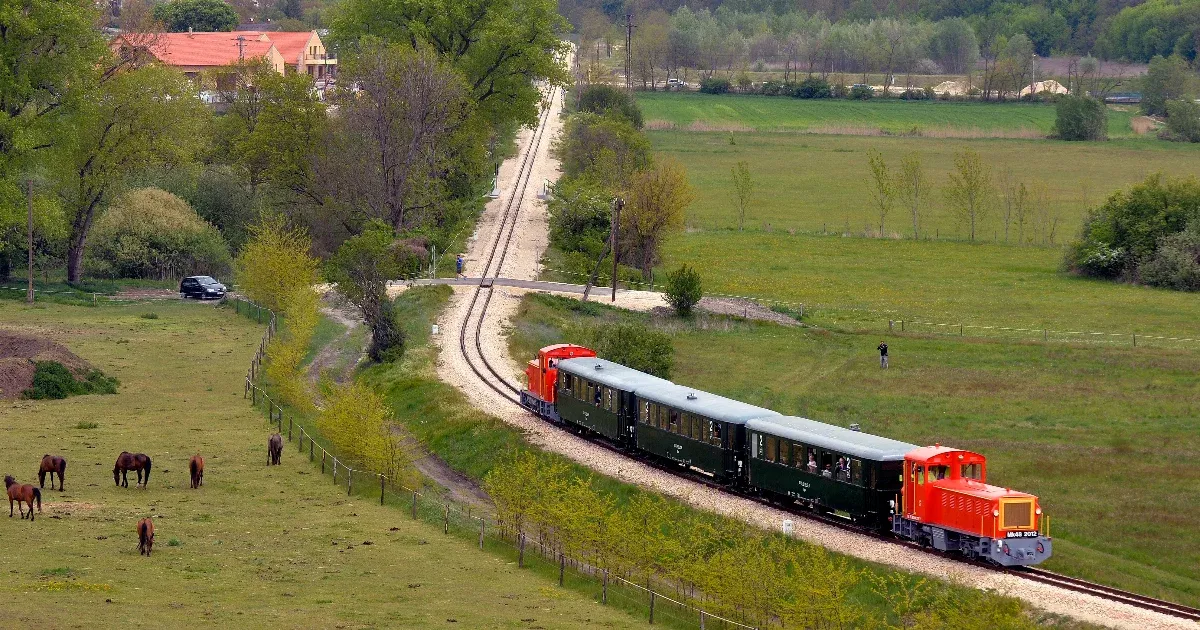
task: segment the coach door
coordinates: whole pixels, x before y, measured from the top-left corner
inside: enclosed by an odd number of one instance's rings
[[[903,512],[905,516],[911,516],[921,521],[924,517],[924,508],[923,504],[924,494],[924,466],[905,460],[905,475],[903,503]]]

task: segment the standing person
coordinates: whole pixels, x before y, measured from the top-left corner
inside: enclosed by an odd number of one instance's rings
[[[880,354],[881,365],[881,369],[888,369],[888,345],[882,341],[878,347]]]
[[[464,277],[463,271],[464,267],[464,260],[461,254],[456,256],[456,275],[459,279]]]

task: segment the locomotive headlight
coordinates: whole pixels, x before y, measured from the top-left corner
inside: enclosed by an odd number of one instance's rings
[[[998,518],[999,516],[999,511],[998,509],[994,509],[992,512],[993,516]]]
[[[1040,516],[1042,513],[1042,511],[1040,507],[1039,507],[1035,509],[1035,514],[1036,514]]]
[[[894,509],[896,505],[895,501],[890,499],[888,503],[890,508]]]

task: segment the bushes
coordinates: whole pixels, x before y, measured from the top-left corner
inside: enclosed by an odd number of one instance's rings
[[[669,378],[673,364],[673,346],[670,336],[665,333],[653,330],[642,324],[631,322],[621,322],[594,327],[583,332],[583,345],[590,347],[602,358],[663,378]]]
[[[814,77],[810,77],[799,83],[794,89],[792,93],[795,97],[803,99],[811,99],[830,98],[832,94],[831,86],[828,82],[822,79]]]
[[[1093,97],[1066,95],[1058,99],[1056,105],[1056,119],[1052,133],[1052,136],[1062,140],[1075,141],[1107,140],[1107,112],[1103,102]]]
[[[600,115],[615,115],[623,118],[637,129],[643,128],[643,115],[632,95],[625,91],[615,87],[607,85],[597,84],[586,87],[580,96],[579,111],[592,113]]]
[[[690,316],[693,308],[702,297],[702,285],[699,273],[693,268],[685,264],[675,271],[668,274],[665,295],[666,300],[676,311],[678,315],[685,317]]]
[[[1167,113],[1166,128],[1159,134],[1161,138],[1175,141],[1200,142],[1200,105],[1192,101],[1179,100],[1167,103],[1166,108]]]
[[[358,464],[370,470],[383,473],[394,483],[403,483],[410,472],[407,459],[393,430],[394,418],[391,410],[372,388],[363,384],[352,382],[344,385],[335,385],[327,393],[326,404],[317,421],[321,433],[330,440],[338,452],[348,456]]]
[[[847,97],[852,100],[870,100],[874,95],[874,91],[871,87],[866,85],[857,84],[852,86]]]
[[[148,278],[162,279],[197,274],[220,276],[229,270],[231,259],[228,247],[218,230],[204,220],[184,201],[171,193],[155,188],[143,188],[130,191],[118,197],[96,221],[91,236],[90,256],[87,262],[90,273],[99,277]]]
[[[1065,266],[1076,273],[1087,276],[1139,281],[1154,285],[1184,290],[1195,290],[1192,278],[1196,272],[1193,265],[1200,264],[1200,194],[1200,183],[1195,179],[1165,179],[1160,175],[1153,175],[1143,182],[1114,194],[1100,207],[1090,212],[1084,223],[1080,238],[1067,250]]]
[[[708,94],[724,94],[729,92],[731,88],[731,83],[728,79],[711,78],[701,80],[699,91]]]
[[[115,378],[106,376],[98,370],[90,370],[83,380],[77,380],[63,364],[56,361],[37,361],[31,387],[23,392],[23,397],[27,399],[61,399],[75,395],[98,394],[115,394],[119,381]]]
[[[548,202],[550,244],[566,252],[583,252],[593,259],[600,254],[608,239],[611,228],[611,192],[589,181],[569,178],[555,185],[552,199]]]

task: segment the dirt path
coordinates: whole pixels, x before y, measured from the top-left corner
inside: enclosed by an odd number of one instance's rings
[[[354,370],[366,354],[366,346],[369,340],[356,348],[350,341],[357,328],[363,325],[356,310],[332,292],[328,292],[322,299],[321,313],[345,327],[345,331],[340,336],[324,346],[313,359],[308,368],[307,374],[310,382],[315,385],[326,374],[337,383],[344,383],[349,380]],[[343,367],[339,370],[332,369],[339,364]]]

